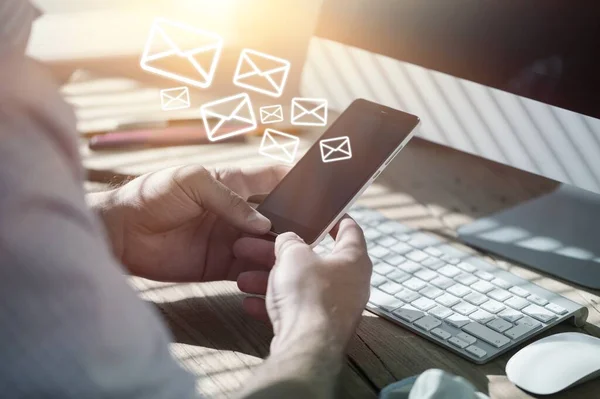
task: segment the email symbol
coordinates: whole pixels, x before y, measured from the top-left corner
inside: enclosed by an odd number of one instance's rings
[[[234,85],[273,97],[279,97],[282,95],[291,65],[289,61],[250,49],[243,49],[240,55],[233,80]]]
[[[261,142],[259,150],[259,154],[269,157],[276,160],[290,164],[294,162],[300,142],[298,137],[285,133],[271,129],[266,129]]]
[[[257,123],[250,99],[248,93],[242,93],[202,105],[200,109],[207,136],[210,141],[217,141],[249,132],[257,128]]]
[[[181,87],[166,89],[160,91],[161,105],[162,110],[167,111],[189,108],[190,106],[190,101],[189,90],[186,86]]]
[[[260,116],[262,124],[267,124],[281,122],[284,120],[283,115],[283,109],[281,105],[274,105],[272,106],[265,106],[260,108]]]
[[[352,158],[352,153],[351,149],[350,140],[348,136],[344,136],[328,139],[322,140],[319,142],[320,146],[322,161],[325,163],[333,162],[350,159]]]
[[[214,33],[201,30],[182,23],[170,21],[159,17],[153,24],[140,63],[141,69],[197,87],[206,88],[210,86],[214,77],[217,65],[223,46],[223,41],[221,37]]]
[[[327,123],[327,100],[323,99],[307,98],[292,98],[291,118],[291,122],[293,125],[316,126],[325,126]]]

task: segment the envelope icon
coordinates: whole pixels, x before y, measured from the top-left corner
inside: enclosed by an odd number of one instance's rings
[[[164,19],[159,17],[153,23],[140,63],[141,69],[197,87],[206,88],[210,86],[214,77],[217,65],[223,46],[223,41],[221,37],[214,33],[201,30],[185,24]]]
[[[260,116],[262,124],[267,124],[281,122],[284,120],[283,115],[283,109],[281,105],[274,105],[272,106],[265,106],[260,108]]]
[[[210,141],[217,141],[249,132],[257,128],[257,123],[250,99],[248,93],[242,93],[202,105],[200,109],[207,136]]]
[[[307,98],[292,98],[291,118],[291,122],[293,125],[316,126],[325,126],[327,123],[327,100],[323,99]]]
[[[290,164],[294,162],[300,142],[298,137],[285,133],[271,129],[266,129],[261,142],[259,150],[259,154],[269,157],[276,160]]]
[[[243,49],[240,55],[234,76],[233,83],[238,86],[247,89],[255,91],[259,93],[274,97],[279,97],[282,95],[289,73],[291,65],[289,61],[250,49]]]
[[[350,159],[352,158],[352,153],[351,149],[350,140],[348,136],[343,136],[334,138],[321,140],[319,143],[321,152],[322,161],[325,163],[333,162]]]
[[[161,105],[162,110],[166,111],[182,109],[189,108],[191,103],[190,102],[190,98],[189,91],[188,87],[183,86],[183,87],[172,88],[168,89],[164,89],[160,91]]]

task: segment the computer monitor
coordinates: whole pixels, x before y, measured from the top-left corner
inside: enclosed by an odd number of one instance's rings
[[[600,288],[600,143],[600,60],[597,56],[600,33],[600,4],[582,1],[547,0],[543,2],[523,1],[516,2],[392,0],[324,0],[316,33],[310,47],[301,90],[328,98],[332,108],[344,109],[354,98],[363,97],[419,115],[423,122],[420,134],[423,138],[559,181],[563,185],[552,193],[462,227],[458,233],[465,242],[587,287]]]

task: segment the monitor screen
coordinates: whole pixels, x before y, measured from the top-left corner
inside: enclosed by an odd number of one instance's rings
[[[317,31],[318,36],[329,39],[451,75],[600,119],[600,38],[600,2],[552,0],[536,1],[426,0],[324,0]]]

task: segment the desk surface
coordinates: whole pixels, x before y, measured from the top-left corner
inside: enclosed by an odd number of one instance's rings
[[[372,207],[401,222],[429,231],[453,242],[457,227],[476,218],[508,207],[552,190],[557,184],[543,178],[519,171],[415,138],[362,197],[360,203]],[[222,397],[236,390],[268,353],[272,333],[268,327],[246,316],[241,309],[242,295],[233,282],[223,282],[196,284],[166,284],[132,277],[131,283],[139,292],[141,297],[157,305],[174,334],[173,354],[190,370],[198,376],[198,389],[210,397]],[[432,368],[441,368],[467,378],[479,389],[494,398],[530,398],[506,379],[504,368],[513,351],[485,365],[475,365],[404,329],[365,311],[362,321],[351,344],[340,383],[340,398],[374,398],[379,390],[387,384]],[[248,143],[196,146],[114,153],[89,153],[83,149],[85,166],[99,170],[112,170],[126,174],[138,174],[175,164],[198,162],[208,166],[240,165],[240,158],[251,164],[264,163],[264,159],[256,155],[257,138],[252,138]],[[521,267],[489,257],[496,264],[546,288],[560,293],[589,308],[590,315],[584,331],[600,337],[599,292],[591,292]],[[600,389],[600,380],[595,380],[553,397],[596,397]],[[550,330],[548,334],[578,330],[570,325],[561,325]],[[102,180],[114,174],[98,172],[89,175],[95,180]],[[305,147],[316,138],[317,131],[306,136]],[[90,183],[91,190],[102,185]]]

